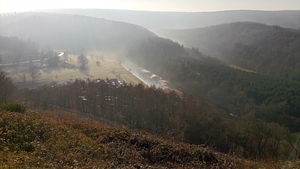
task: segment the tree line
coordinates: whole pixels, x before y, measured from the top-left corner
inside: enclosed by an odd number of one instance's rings
[[[119,86],[112,85],[103,80],[93,81],[95,80],[78,80],[65,86],[44,86],[38,89],[28,90],[23,93],[23,101],[26,106],[33,109],[51,109],[62,108],[74,111],[96,119],[106,119],[128,127],[135,130],[144,130],[177,141],[183,141],[194,144],[202,144],[212,147],[221,152],[236,154],[245,157],[254,159],[287,158],[292,151],[295,138],[295,134],[290,133],[288,129],[275,123],[270,123],[257,119],[253,112],[247,114],[242,117],[234,117],[222,110],[207,104],[204,100],[198,99],[188,94],[184,94],[180,95],[174,91],[165,91],[161,89],[153,87],[146,87],[141,84],[135,86],[130,84],[126,84]]]
[[[139,65],[154,73],[159,75],[164,79],[168,81],[171,86],[188,93],[192,94],[199,99],[203,98],[215,107],[219,107],[228,112],[238,116],[242,116],[253,111],[258,119],[268,122],[273,122],[288,127],[291,132],[299,132],[300,126],[300,97],[299,82],[291,79],[264,75],[263,74],[246,72],[232,68],[217,60],[203,54],[196,49],[187,49],[170,40],[154,38],[150,38],[137,44],[133,49],[128,52],[128,58]]]

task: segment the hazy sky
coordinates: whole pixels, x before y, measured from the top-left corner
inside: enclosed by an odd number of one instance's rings
[[[0,13],[11,12],[31,11],[33,10],[65,8],[88,8],[111,9],[121,9],[138,10],[161,11],[181,11],[192,12],[210,11],[233,10],[296,10],[300,10],[300,0],[0,0]]]

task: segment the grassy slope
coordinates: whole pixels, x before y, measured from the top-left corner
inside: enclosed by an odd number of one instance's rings
[[[56,70],[44,69],[48,71],[41,70],[41,77],[36,81],[39,82],[50,83],[54,81],[59,82],[64,82],[73,81],[76,79],[86,79],[88,78],[93,79],[97,79],[99,78],[104,79],[109,78],[107,79],[117,78],[122,81],[124,81],[128,83],[137,84],[142,83],[142,81],[140,80],[130,72],[128,71],[119,64],[116,60],[108,59],[100,59],[96,58],[88,57],[89,61],[88,65],[89,69],[85,72],[81,72],[78,68],[67,68],[65,69],[61,68]],[[12,77],[13,81],[21,83],[22,81],[22,73],[21,75],[20,73],[13,76]],[[70,64],[75,65],[77,65],[77,60],[76,56],[70,55],[68,60]],[[100,61],[100,66],[97,66],[96,61]],[[30,82],[31,78],[27,77]],[[11,71],[8,68],[7,71]]]
[[[264,165],[260,163],[256,163],[215,152],[207,148],[181,143],[175,143],[158,138],[144,132],[136,133],[124,128],[110,127],[106,125],[78,115],[58,110],[50,112],[28,112],[24,114],[4,112],[0,112],[0,151],[0,168],[17,168],[21,167],[38,168],[69,168],[73,167],[82,168],[90,168],[94,167],[105,168],[165,168],[163,167],[173,168],[254,168],[266,166],[269,168],[278,168],[277,164],[270,163]]]

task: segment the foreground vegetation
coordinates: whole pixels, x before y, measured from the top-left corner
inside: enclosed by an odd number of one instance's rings
[[[282,168],[296,169],[300,164],[299,162],[271,161],[259,162],[255,162],[216,152],[206,147],[202,147],[183,143],[174,143],[161,138],[156,137],[144,131],[136,133],[122,127],[112,127],[77,114],[59,110],[52,111],[28,111],[24,114],[16,113],[12,112],[0,111],[0,134],[1,138],[0,143],[0,167],[3,168],[102,168],[207,168],[211,169],[220,168],[236,168],[240,169],[263,168],[267,169]]]
[[[173,143],[150,135],[145,132],[135,133],[123,128],[110,127],[88,118],[67,112],[57,110],[52,112],[46,111],[29,111],[24,114],[10,112],[0,111],[0,134],[1,138],[0,143],[0,168],[63,168],[91,168],[95,167],[106,168],[159,168],[163,167],[176,168],[249,168],[254,166],[254,163],[215,152],[207,148],[181,143]]]

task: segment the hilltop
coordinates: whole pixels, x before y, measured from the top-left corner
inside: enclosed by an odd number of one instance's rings
[[[24,39],[29,39],[39,44],[43,47],[68,50],[80,50],[84,49],[83,51],[90,49],[91,50],[95,49],[100,50],[118,50],[127,44],[143,38],[156,36],[155,34],[139,26],[121,22],[111,21],[104,19],[90,17],[77,15],[58,14],[40,13],[22,13],[18,14],[10,15],[0,17],[0,23],[2,23],[0,27],[0,35],[9,37],[14,36]]]
[[[156,31],[162,29],[188,29],[208,26],[234,22],[240,22],[244,21],[253,22],[265,23],[271,25],[278,25],[282,27],[298,29],[300,28],[300,23],[298,18],[300,18],[300,11],[263,11],[247,10],[227,11],[205,12],[165,12],[143,11],[117,10],[101,9],[55,9],[51,10],[45,10],[45,12],[56,13],[75,14],[79,15],[90,16],[100,18],[105,18],[111,20],[126,22],[136,24],[144,27],[153,31]]]

